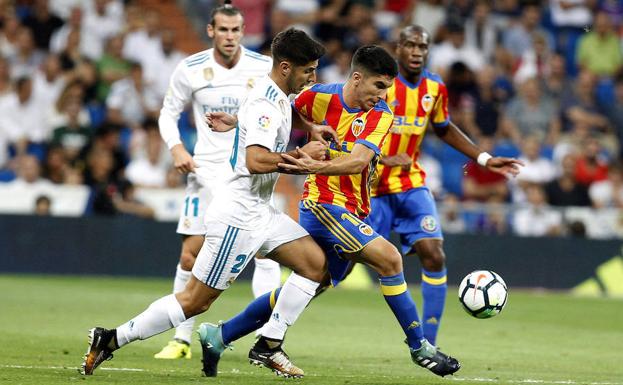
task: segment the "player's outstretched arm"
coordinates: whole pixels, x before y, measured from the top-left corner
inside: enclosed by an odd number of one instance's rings
[[[303,152],[299,150],[298,159],[288,154],[282,154],[283,159],[287,162],[279,162],[278,166],[286,172],[305,174],[338,175],[347,175],[360,174],[371,161],[375,154],[373,150],[362,144],[355,144],[351,153],[346,155],[335,158],[329,161],[319,161],[313,159]]]
[[[228,114],[224,112],[207,112],[204,116],[204,120],[213,131],[218,132],[226,132],[231,130],[236,127],[238,121],[237,116]]]
[[[320,161],[324,159],[326,155],[327,146],[317,141],[311,141],[301,148],[298,147],[294,150],[286,153],[272,152],[265,147],[258,145],[251,145],[246,148],[246,166],[251,174],[258,174],[276,172],[284,172],[284,170],[277,165],[284,160],[281,156],[288,156],[293,159],[303,156],[313,161]]]
[[[517,159],[502,157],[493,157],[489,154],[480,150],[454,123],[449,122],[447,126],[439,128],[437,127],[434,128],[436,134],[445,142],[465,155],[475,160],[481,165],[488,168],[489,170],[509,177],[518,175],[520,171],[520,166],[524,166],[523,162]]]

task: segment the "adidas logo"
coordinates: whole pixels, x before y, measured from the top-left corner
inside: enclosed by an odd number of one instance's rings
[[[420,326],[420,323],[416,321],[414,321],[408,326],[407,330],[415,329],[416,328]]]
[[[601,264],[597,267],[593,276],[573,288],[575,294],[587,296],[596,296],[623,297],[623,258],[618,255]]]
[[[425,321],[428,324],[435,325],[439,324],[438,319],[435,317],[431,317]]]

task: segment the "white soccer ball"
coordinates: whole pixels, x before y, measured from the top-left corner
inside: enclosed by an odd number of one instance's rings
[[[483,319],[492,317],[500,313],[507,303],[508,295],[508,289],[503,279],[496,272],[485,270],[478,270],[470,273],[463,279],[459,287],[458,293],[460,302],[467,313],[474,317]]]

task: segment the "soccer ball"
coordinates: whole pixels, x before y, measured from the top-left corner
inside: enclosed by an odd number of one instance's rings
[[[493,317],[502,311],[507,302],[508,294],[508,289],[503,279],[496,273],[492,271],[482,270],[478,270],[470,273],[462,280],[458,290],[459,299],[465,311],[473,317],[484,319]]]

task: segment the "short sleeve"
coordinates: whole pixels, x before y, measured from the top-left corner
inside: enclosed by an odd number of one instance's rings
[[[302,115],[309,120],[312,120],[312,111],[315,93],[316,92],[311,91],[311,87],[305,89],[298,94],[295,98],[292,103],[292,107]]]
[[[273,151],[276,139],[284,117],[282,113],[271,103],[265,99],[259,99],[250,104],[246,112],[240,121],[241,126],[245,129],[246,133],[245,146],[248,147],[252,145],[259,145]]]
[[[369,116],[365,124],[363,132],[358,137],[355,142],[356,143],[362,144],[371,149],[378,155],[380,155],[383,143],[393,123],[393,116],[391,113],[379,112]]]
[[[431,114],[432,117],[431,121],[433,126],[438,128],[447,126],[449,124],[449,120],[448,105],[449,101],[447,88],[444,83],[439,83],[439,93]]]

